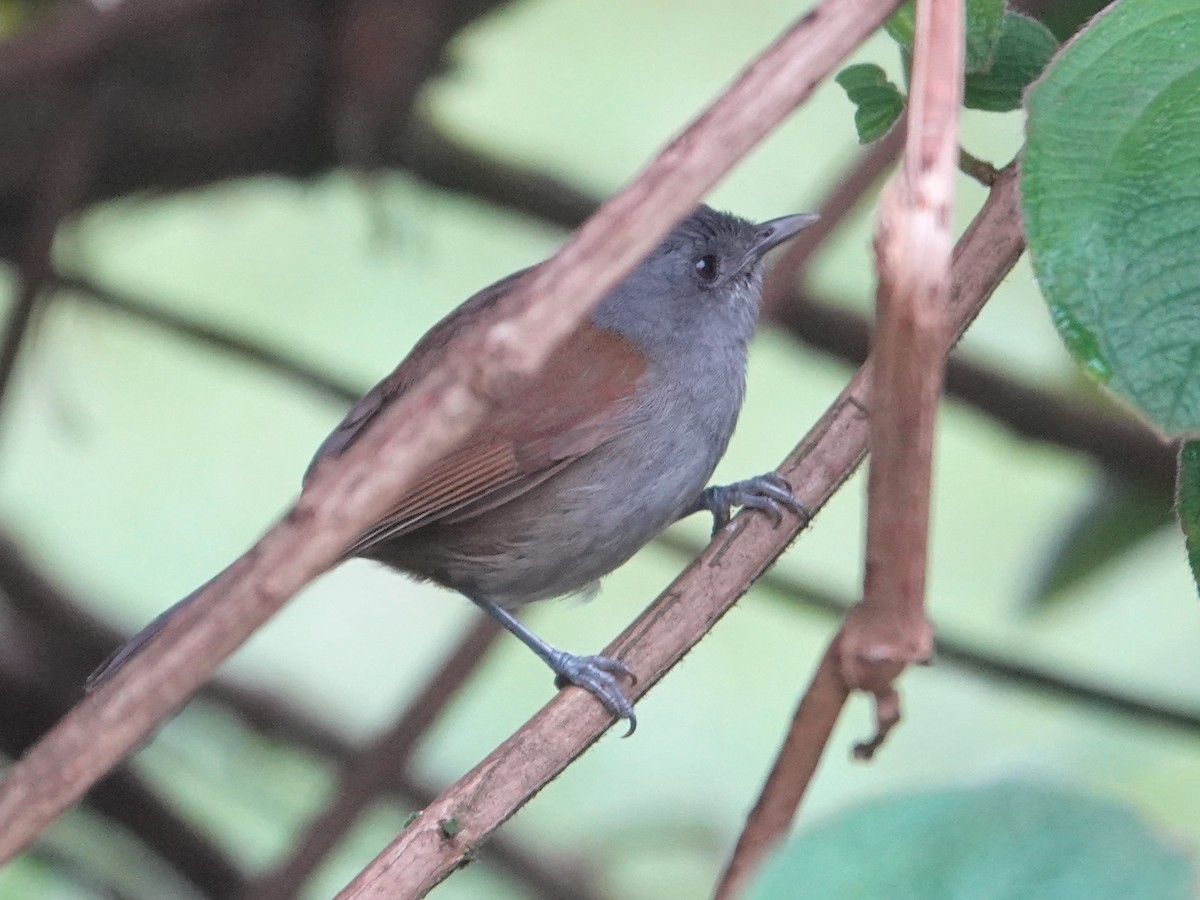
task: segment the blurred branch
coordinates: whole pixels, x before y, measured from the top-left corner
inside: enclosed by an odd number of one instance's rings
[[[32,199],[31,210],[20,238],[17,259],[19,286],[0,344],[0,404],[7,397],[17,358],[28,333],[37,300],[51,272],[51,250],[59,222],[81,202],[90,176],[97,135],[101,126],[109,92],[105,85],[100,84],[88,90],[73,89],[72,115],[55,136],[48,154],[40,163]]]
[[[1019,257],[1025,246],[1017,205],[1016,163],[1008,168],[956,248],[950,230],[955,189],[959,118],[962,95],[965,8],[961,0],[917,0],[904,156],[882,193],[874,244],[877,270],[876,315],[878,326],[859,400],[870,412],[867,424],[869,452],[867,537],[862,596],[846,613],[794,715],[789,732],[716,887],[716,900],[740,896],[765,858],[790,827],[851,691],[863,691],[874,699],[875,735],[854,748],[856,757],[869,760],[900,720],[901,700],[895,683],[908,666],[931,659],[935,633],[926,613],[926,579],[934,424],[941,394],[945,358],[975,313],[960,319],[964,270],[982,274],[986,284],[973,306],[977,312]],[[988,259],[989,247],[969,250],[992,206],[1011,206],[1013,214],[997,225],[995,239],[1009,247],[1008,252]]]
[[[263,343],[203,322],[131,294],[105,287],[82,275],[59,272],[52,276],[52,283],[57,290],[70,292],[72,296],[213,348],[271,372],[282,374],[304,388],[326,397],[340,406],[354,402],[362,395],[364,389],[340,380],[300,359],[269,347]]]
[[[254,547],[202,589],[125,668],[75,707],[9,771],[0,786],[0,814],[9,824],[0,835],[0,860],[11,858],[178,707],[209,677],[217,665],[303,586],[334,563],[357,534],[383,514],[431,462],[464,438],[492,405],[503,400],[538,369],[551,351],[722,175],[814,90],[815,85],[879,24],[894,5],[893,0],[826,0],[780,38],[620,193],[606,203],[551,259],[529,272],[474,327],[455,337],[441,362],[385,410],[344,454],[318,465],[297,503]],[[578,691],[564,691],[562,709],[572,709],[580,725],[598,735],[609,722],[602,709]],[[438,849],[405,877],[440,880],[463,859],[459,850],[449,859]],[[512,810],[504,811],[515,795],[495,792],[492,818],[482,832],[465,829],[452,844],[463,846],[491,832]],[[423,814],[404,835],[441,848],[445,843],[444,826]],[[543,748],[548,760],[554,747],[575,746],[574,756],[588,744],[563,732]],[[357,884],[375,883],[383,869],[373,865]]]
[[[395,149],[395,162],[429,184],[439,188],[464,194],[499,208],[570,230],[582,224],[601,204],[596,197],[560,179],[536,169],[502,161],[491,154],[474,149],[449,138],[420,116],[414,116],[407,131]]]
[[[364,812],[408,768],[413,750],[476,671],[501,630],[495,620],[477,615],[476,621],[394,725],[348,759],[327,807],[311,819],[304,831],[294,842],[287,858],[249,886],[245,893],[246,900],[284,900],[297,896],[327,855],[338,846]]]
[[[0,752],[16,759],[78,699],[84,679],[109,652],[124,641],[122,636],[84,611],[78,602],[48,580],[9,537],[0,532],[0,594],[17,621],[14,629],[35,636],[26,643],[32,653],[10,648],[0,655],[0,664],[13,659],[17,668],[0,668],[0,736]],[[121,766],[94,787],[85,798],[86,805],[132,832],[150,849],[208,895],[224,899],[245,893],[245,878],[220,851],[172,812],[169,806],[127,767]],[[314,717],[268,693],[219,678],[202,689],[201,697],[263,736],[325,758],[330,764],[343,765],[363,752]],[[496,868],[533,895],[548,900],[599,900],[589,883],[587,874],[578,863],[546,859],[546,852],[535,853],[512,838],[498,837],[481,852],[481,861]],[[393,767],[381,789],[408,807],[421,807],[437,793],[404,767]],[[20,686],[9,687],[14,677],[21,680]]]
[[[1175,471],[1174,452],[1148,429],[1132,417],[1090,404],[1087,398],[1058,393],[1023,383],[990,367],[962,357],[952,356],[946,366],[946,396],[959,400],[1026,439],[1055,445],[1082,454],[1119,477],[1163,491],[1164,495],[1173,490]],[[871,322],[865,317],[834,304],[807,298],[781,305],[776,323],[797,341],[851,364],[858,364],[867,358],[871,339]]]
[[[787,244],[778,254],[764,281],[762,315],[771,320],[776,319],[799,300],[793,292],[793,286],[800,283],[803,275],[814,256],[874,186],[881,176],[893,166],[903,147],[905,132],[902,119],[900,124],[892,129],[881,139],[862,151],[821,202],[818,210],[820,218]]]
[[[935,639],[933,664],[970,673],[1017,690],[1027,691],[1039,697],[1088,708],[1102,714],[1123,716],[1145,726],[1167,728],[1200,738],[1200,710],[1187,710],[1174,705],[1116,691],[1107,686],[1097,685],[1027,659],[1018,659],[982,649],[973,641],[939,633]],[[820,611],[835,619],[843,616],[855,602],[852,597],[838,595],[772,568],[758,582],[790,605]],[[703,552],[703,545],[669,532],[658,538],[655,544],[690,559]]]

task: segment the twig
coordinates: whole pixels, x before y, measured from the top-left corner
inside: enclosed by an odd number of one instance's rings
[[[494,620],[480,616],[443,664],[393,726],[349,759],[327,807],[313,818],[292,847],[287,858],[249,887],[245,894],[246,900],[286,900],[297,895],[326,856],[338,845],[368,807],[407,769],[412,752],[426,732],[477,669],[501,630]]]
[[[899,719],[899,700],[893,682],[907,664],[929,659],[934,635],[923,610],[932,463],[933,429],[949,337],[944,323],[951,286],[951,228],[959,109],[962,95],[963,11],[961,0],[918,0],[905,155],[897,174],[884,191],[875,245],[878,271],[877,328],[872,356],[875,363],[868,486],[867,543],[862,602],[848,612],[837,644],[843,676],[852,688],[869,692],[876,698],[877,735],[857,751],[867,759]]]
[[[973,179],[986,188],[990,187],[994,183],[997,173],[997,169],[989,163],[974,156],[960,146],[957,166],[960,171]]]
[[[549,260],[520,281],[477,326],[455,338],[442,362],[380,416],[343,455],[319,465],[295,506],[256,545],[196,595],[122,671],[76,707],[11,770],[0,787],[0,861],[10,859],[199,687],[215,667],[305,584],[336,561],[346,546],[413,484],[425,466],[463,439],[489,408],[530,377],[595,304],[724,173],[812,91],[816,84],[880,23],[895,4],[890,0],[826,0],[786,33],[623,191],[610,200]],[[578,691],[567,691],[579,725],[599,731],[608,717]],[[419,822],[409,833],[435,836],[442,831]],[[553,743],[565,746],[572,742],[566,730]]]
[[[54,286],[80,299],[169,331],[229,354],[268,370],[283,374],[301,385],[340,404],[354,403],[362,394],[364,390],[324,372],[299,359],[269,347],[262,343],[202,322],[130,294],[106,287],[82,275],[60,272],[51,275]]]
[[[93,146],[107,101],[109,89],[103,84],[81,93],[74,113],[62,127],[43,165],[31,213],[22,236],[22,250],[18,261],[19,287],[0,344],[0,404],[7,398],[18,355],[28,334],[39,295],[51,271],[51,249],[59,223],[81,202],[89,176]]]
[[[765,856],[789,827],[805,790],[814,775],[824,749],[849,695],[849,689],[841,674],[837,644],[835,640],[828,647],[794,714],[783,744],[716,888],[713,900],[728,900],[740,896]]]

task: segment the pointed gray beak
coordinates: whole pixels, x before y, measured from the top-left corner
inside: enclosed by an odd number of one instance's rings
[[[767,221],[758,226],[755,242],[750,254],[757,259],[761,259],[769,251],[790,239],[817,220],[819,216],[815,214],[807,213],[786,216]]]

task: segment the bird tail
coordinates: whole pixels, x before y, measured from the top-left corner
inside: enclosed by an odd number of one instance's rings
[[[95,670],[89,675],[84,685],[85,692],[90,693],[114,676],[123,666],[157,636],[171,618],[200,594],[213,581],[210,580],[174,604],[159,615],[114,652]]]

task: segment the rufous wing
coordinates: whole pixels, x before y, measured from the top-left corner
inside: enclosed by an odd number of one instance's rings
[[[416,487],[348,549],[346,556],[360,555],[372,546],[437,521],[457,521],[474,516],[519,496],[619,433],[628,425],[630,405],[645,375],[645,356],[633,342],[616,332],[586,322],[554,351],[541,372],[476,428],[458,449],[427,470]],[[320,448],[308,472],[324,458],[342,453],[388,403],[399,397],[434,366],[444,343],[503,295],[520,272],[476,295],[434,328],[392,374],[361,399]]]

